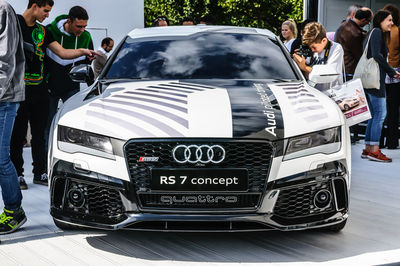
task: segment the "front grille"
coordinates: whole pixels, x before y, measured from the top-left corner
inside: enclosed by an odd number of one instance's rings
[[[316,193],[321,190],[328,190],[333,195],[331,181],[327,181],[322,183],[316,183],[302,186],[298,186],[289,188],[281,189],[278,199],[274,208],[274,214],[281,217],[286,218],[294,218],[301,217],[323,213],[329,212],[333,211],[335,207],[334,203],[334,199],[331,200],[330,204],[322,209],[318,208],[314,205],[314,198]]]
[[[264,193],[268,177],[270,166],[274,153],[274,149],[270,142],[262,141],[238,140],[220,140],[216,141],[195,139],[193,140],[186,140],[151,141],[151,140],[130,141],[125,146],[125,154],[133,187],[137,194],[146,193],[146,196],[140,196],[139,199],[142,208],[151,207],[156,207],[163,208],[170,207],[153,200],[148,201],[148,196],[154,194],[151,189],[151,168],[164,169],[179,169],[186,168],[199,169],[203,168],[212,169],[229,169],[236,168],[247,169],[248,173],[248,193],[258,193],[256,199],[257,203],[254,206],[254,199],[249,200],[241,207],[253,208],[258,205],[261,198],[261,194]],[[225,149],[226,153],[225,159],[220,163],[195,164],[189,163],[176,163],[171,153],[175,147],[182,144],[189,145],[220,145]],[[158,162],[138,162],[140,157],[158,157]],[[197,204],[192,204],[183,206],[189,208],[203,208],[207,205]],[[212,208],[227,208],[222,203]],[[192,193],[192,195],[197,196],[202,193]],[[213,193],[207,193],[212,195]]]
[[[83,213],[88,215],[109,218],[115,218],[120,216],[123,212],[123,206],[120,195],[118,190],[112,188],[93,185],[91,184],[78,182],[74,181],[70,181],[65,196],[66,207],[71,210],[75,212]],[[81,204],[71,199],[72,195],[69,193],[71,190],[75,190],[81,192],[84,197]]]

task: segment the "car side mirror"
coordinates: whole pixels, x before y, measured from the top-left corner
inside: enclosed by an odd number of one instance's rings
[[[312,70],[309,75],[309,80],[314,83],[317,84],[330,83],[336,81],[339,75],[340,75],[332,65],[313,65]]]
[[[88,86],[92,85],[94,82],[94,73],[90,65],[86,64],[83,64],[73,67],[69,73],[69,75],[72,80],[72,81],[80,83],[87,83]]]

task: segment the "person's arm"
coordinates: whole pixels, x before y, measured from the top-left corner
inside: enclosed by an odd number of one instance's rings
[[[336,44],[335,49],[330,52],[328,59],[326,64],[329,65],[333,66],[337,73],[339,73],[339,77],[338,79],[340,82],[341,84],[342,80],[343,64],[344,56],[344,52],[342,47],[340,44]]]
[[[304,56],[299,56],[300,55],[296,54],[297,53],[293,54],[293,58],[294,60],[301,70],[306,78],[308,79],[309,74],[312,70],[312,67],[307,65],[306,64],[306,60]]]
[[[86,56],[91,60],[95,58],[97,54],[95,51],[87,49],[80,48],[78,49],[66,49],[61,46],[57,41],[52,41],[48,46],[49,49],[58,56],[63,59],[74,59],[82,56]]]
[[[292,44],[290,52],[290,53],[292,56],[295,52],[295,50],[299,49],[301,44],[301,38],[296,38]]]
[[[93,42],[91,39],[90,42],[87,48],[90,50],[94,50]],[[90,64],[91,62],[94,58],[90,58],[88,57],[86,58],[84,63],[86,64]],[[96,58],[99,58],[100,56],[100,54],[97,54]]]
[[[18,32],[18,28],[17,21],[11,15],[7,9],[7,7],[3,5],[0,10],[0,59],[0,98],[2,98],[6,91],[9,83],[10,79],[12,79],[12,67],[15,67],[12,62],[12,57],[15,56],[16,50],[18,46],[18,40],[17,36]]]
[[[387,60],[383,56],[381,52],[383,39],[382,41],[382,31],[379,29],[375,29],[372,33],[370,39],[369,45],[371,49],[371,56],[378,62],[379,66],[383,68],[386,73],[392,78],[396,75],[396,71],[388,64]]]

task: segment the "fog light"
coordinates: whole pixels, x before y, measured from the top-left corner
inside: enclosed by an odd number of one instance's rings
[[[320,190],[315,194],[314,199],[314,204],[317,208],[322,209],[323,209],[329,206],[331,202],[332,196],[331,198],[331,194],[328,190],[324,189],[325,190]]]
[[[69,201],[74,207],[79,208],[83,207],[85,200],[84,195],[82,190],[78,189],[72,189],[68,191],[68,197]]]

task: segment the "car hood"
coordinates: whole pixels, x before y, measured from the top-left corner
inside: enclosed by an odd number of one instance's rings
[[[243,138],[265,139],[272,141],[323,129],[338,126],[344,123],[343,116],[334,102],[326,96],[303,82],[223,80],[170,80],[166,81],[138,81],[114,83],[108,86],[104,93],[91,99],[87,99],[88,91],[79,93],[66,102],[60,111],[58,124],[76,128],[124,140],[139,138]]]

